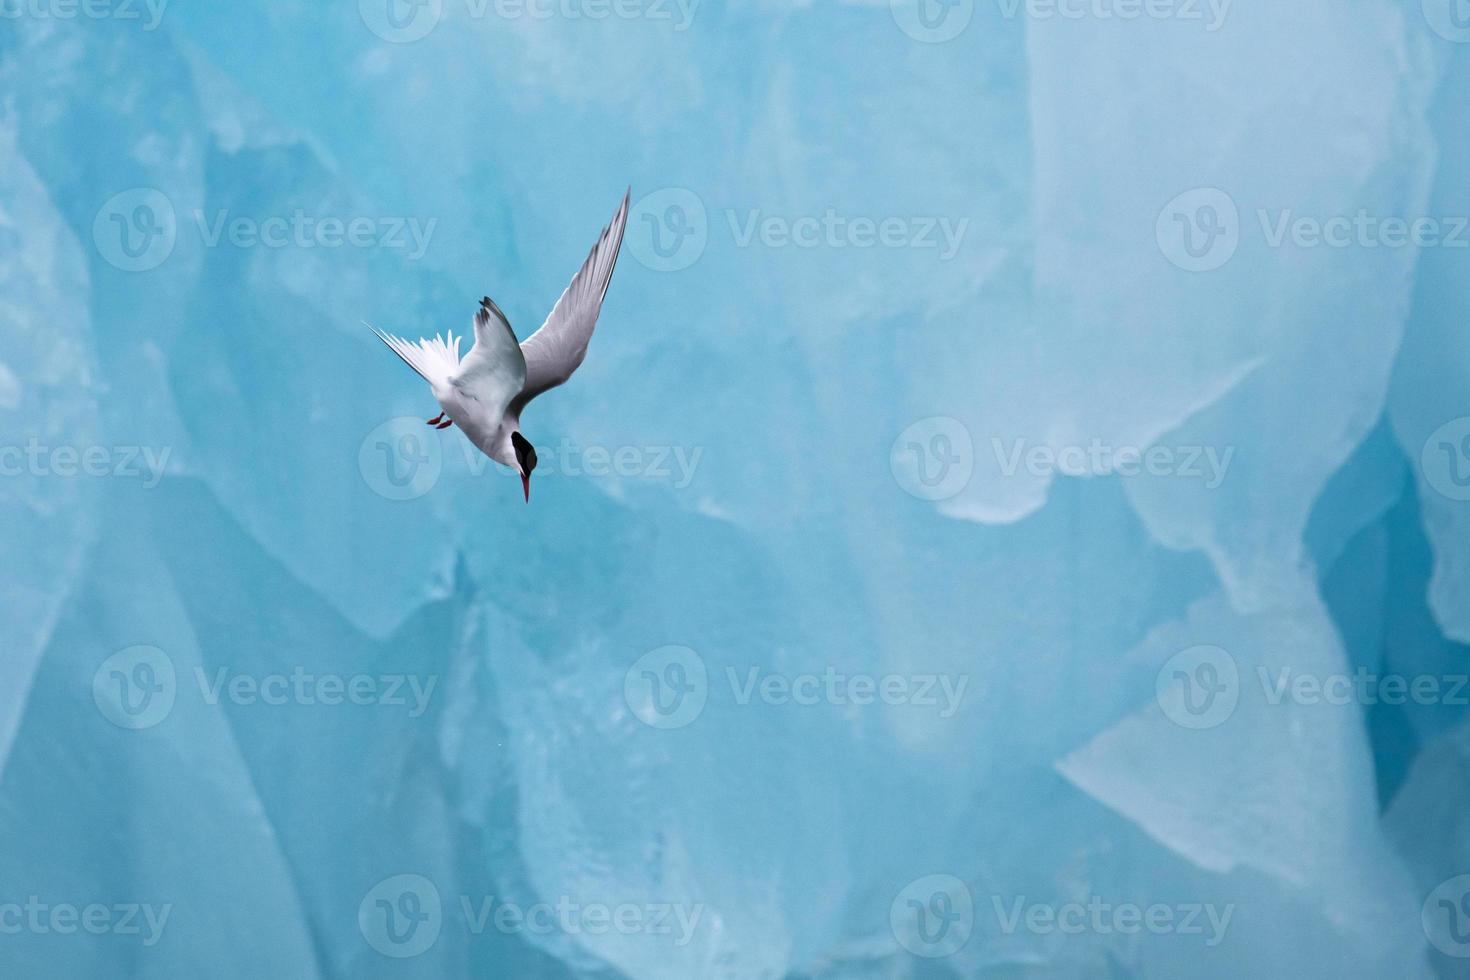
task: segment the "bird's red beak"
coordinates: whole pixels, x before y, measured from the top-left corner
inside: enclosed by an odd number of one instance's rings
[[[530,479],[528,475],[522,473],[521,478],[523,486],[524,497],[527,503],[529,502],[529,491]]]

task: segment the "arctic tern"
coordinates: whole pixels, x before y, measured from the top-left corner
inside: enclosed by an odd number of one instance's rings
[[[612,219],[540,328],[520,344],[507,318],[491,298],[484,297],[473,319],[474,345],[463,359],[459,354],[461,338],[454,335],[409,341],[373,328],[375,334],[429,384],[442,412],[426,423],[443,430],[457,423],[474,445],[492,459],[518,472],[528,503],[531,474],[537,464],[536,450],[520,431],[521,415],[527,404],[537,396],[566,382],[584,359],[618,256],[629,209],[630,188]]]

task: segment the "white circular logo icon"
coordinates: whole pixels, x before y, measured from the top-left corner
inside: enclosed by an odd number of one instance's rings
[[[152,188],[134,188],[114,195],[97,211],[92,230],[94,242],[101,256],[113,266],[126,272],[145,272],[161,266],[172,255],[177,239],[177,220],[172,202],[161,192]]]
[[[1470,43],[1470,0],[1422,0],[1423,13],[1431,28],[1440,36],[1450,41],[1458,43]]]
[[[904,491],[922,500],[937,501],[954,497],[967,487],[973,474],[974,454],[972,437],[964,424],[954,418],[937,416],[923,419],[907,427],[894,442],[890,451],[890,467],[895,480]]]
[[[709,228],[705,206],[701,198],[690,189],[670,186],[641,197],[633,206],[629,214],[627,238],[629,249],[640,263],[653,271],[666,272],[682,270],[694,264],[703,254],[707,245]]]
[[[386,879],[375,886],[365,895],[358,909],[358,922],[361,933],[370,946],[383,955],[394,958],[408,958],[418,956],[430,949],[438,939],[442,926],[442,904],[438,890],[429,879],[417,874],[401,874]]]
[[[1177,267],[1192,272],[1208,272],[1222,267],[1235,255],[1240,243],[1241,229],[1238,209],[1230,195],[1216,188],[1200,188],[1178,195],[1161,211],[1156,223],[1156,239],[1162,254]]]
[[[1461,417],[1447,423],[1435,431],[1426,441],[1421,452],[1421,468],[1427,483],[1441,495],[1456,501],[1470,501],[1470,417]]]
[[[1197,645],[1176,653],[1165,663],[1156,676],[1156,699],[1163,712],[1170,720],[1184,728],[1199,730],[1214,728],[1224,723],[1235,711],[1240,695],[1239,673],[1236,662],[1228,652],[1217,646]]]
[[[145,644],[122,649],[109,657],[95,670],[92,687],[94,700],[100,712],[106,719],[119,727],[132,730],[147,729],[160,723],[170,714],[177,696],[176,672],[172,660],[160,649]]]
[[[708,698],[708,677],[705,663],[696,651],[682,646],[668,645],[645,654],[626,672],[624,687],[625,701],[634,714],[647,725],[661,729],[677,729],[688,725],[702,713]]]
[[[378,426],[367,435],[360,446],[358,460],[359,470],[368,486],[376,493],[390,500],[401,501],[415,499],[427,493],[436,485],[442,471],[442,450],[438,432],[427,425],[425,420],[409,416],[395,418]]]
[[[1434,889],[1425,900],[1421,910],[1421,919],[1424,932],[1433,946],[1445,955],[1457,958],[1470,958],[1470,873],[1447,880]]]
[[[964,31],[974,14],[975,0],[890,0],[890,9],[895,22],[904,33],[915,40],[925,43],[942,43],[953,39]]]
[[[890,907],[890,926],[894,936],[902,947],[915,955],[926,958],[948,957],[963,948],[970,938],[974,927],[974,907],[972,895],[964,882],[952,875],[935,874],[922,877],[909,884],[895,897]]]
[[[377,36],[391,43],[411,43],[424,38],[436,28],[442,16],[442,0],[359,0],[359,10],[362,21]]]

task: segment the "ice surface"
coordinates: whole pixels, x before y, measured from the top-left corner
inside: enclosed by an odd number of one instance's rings
[[[1433,163],[1426,113],[1432,76],[1420,19],[1405,5],[1379,1],[1357,7],[1360,30],[1345,30],[1337,4],[1312,2],[1284,5],[1240,4],[1215,36],[1163,20],[1140,31],[1118,23],[1106,45],[1085,25],[1059,21],[1032,35],[1033,64],[1041,77],[1058,76],[1035,102],[1039,167],[1067,171],[1066,159],[1088,159],[1086,180],[1057,180],[1038,203],[1038,278],[1057,317],[1100,346],[1122,333],[1133,340],[1076,362],[1084,375],[1074,390],[1094,393],[1073,412],[1080,420],[1123,413],[1114,438],[1149,445],[1210,447],[1233,458],[1221,485],[1148,474],[1127,484],[1142,517],[1160,541],[1209,553],[1234,601],[1251,608],[1270,607],[1279,593],[1294,594],[1304,525],[1313,501],[1377,418],[1409,296],[1415,255],[1409,250],[1274,247],[1265,229],[1285,208],[1298,215],[1422,213]],[[1199,187],[1222,189],[1238,212],[1238,250],[1224,267],[1202,275],[1164,262],[1140,220],[1175,195]],[[1236,44],[1269,63],[1269,110],[1239,94],[1262,69],[1255,60],[1221,55]],[[1116,380],[1136,373],[1165,380],[1117,405]],[[1083,109],[1098,89],[1139,93],[1093,113]],[[1302,60],[1291,54],[1302,35],[1314,38],[1314,57]],[[1137,129],[1154,136],[1119,142],[1116,133]],[[1091,373],[1101,357],[1116,359],[1118,367]],[[1074,71],[1092,80],[1088,87],[1070,83]],[[1351,288],[1367,280],[1377,284],[1369,293]]]
[[[53,207],[43,183],[14,150],[14,130],[0,124],[0,152],[8,162],[0,173],[0,331],[7,340],[0,358],[0,415],[6,433],[29,433],[38,445],[83,447],[97,440],[95,355],[85,303],[86,271],[82,248]],[[0,585],[0,613],[11,629],[0,680],[0,775],[24,711],[33,673],[72,582],[83,573],[86,549],[95,531],[96,489],[77,482],[62,483],[26,465],[27,439],[11,441],[0,495],[11,574]]]
[[[1347,672],[1323,609],[1308,599],[1290,612],[1251,617],[1234,613],[1218,595],[1193,605],[1184,620],[1159,627],[1130,657],[1158,669],[1158,699],[1061,761],[1058,769],[1078,786],[1130,818],[1158,840],[1206,869],[1226,874],[1247,865],[1302,889],[1333,895],[1332,911],[1346,934],[1371,933],[1375,944],[1385,940],[1384,922],[1363,925],[1363,918],[1391,920],[1405,896],[1387,861],[1361,853],[1377,837],[1377,807],[1364,782],[1369,776],[1358,705],[1295,703],[1281,691],[1295,673],[1323,677]],[[1216,690],[1200,682],[1206,665],[1214,670]]]
[[[319,977],[308,919],[272,821],[262,809],[231,729],[218,712],[184,696],[171,706],[167,725],[130,731],[119,727],[94,702],[94,674],[113,651],[97,645],[104,634],[140,639],[165,652],[179,678],[192,686],[192,671],[203,662],[200,640],[171,582],[175,573],[152,548],[152,527],[130,502],[115,496],[99,519],[109,528],[91,550],[88,570],[75,581],[30,693],[27,711],[52,722],[22,726],[6,770],[0,874],[10,902],[24,903],[32,896],[49,905],[140,906],[153,909],[155,928],[144,911],[136,916],[141,932],[132,943],[122,933],[84,942],[56,932],[7,935],[6,966],[12,975],[175,977],[190,974],[199,963],[212,963],[212,974],[242,978],[274,973]]]
[[[0,19],[0,446],[148,451],[143,473],[75,478],[33,468],[0,478],[0,611],[13,626],[0,670],[0,976],[243,977],[809,978],[1463,976],[1437,915],[1463,862],[1465,704],[1446,692],[1470,662],[1466,553],[1466,252],[1452,247],[1324,247],[1269,240],[1279,216],[1463,216],[1467,53],[1437,2],[1192,3],[1204,18],[1045,15],[1046,4],[962,1],[963,33],[929,44],[910,4],[643,4],[641,16],[535,16],[459,0],[396,7],[441,18],[422,39],[397,44],[377,2],[169,5],[157,31],[117,16]],[[422,421],[437,410],[360,321],[409,334],[465,329],[478,296],[495,295],[523,336],[536,327],[629,182],[638,206],[592,353],[576,380],[526,415],[543,461],[527,508],[515,480]],[[7,931],[6,905],[138,903],[171,911],[159,937]],[[209,230],[293,214],[402,223],[404,245],[267,248]],[[1020,908],[1208,909],[1220,931],[1006,925]],[[1435,698],[1317,703],[1272,692],[1283,673],[1327,682],[1359,671],[1440,682]],[[227,686],[299,675],[398,683],[403,703],[340,703],[292,692],[278,705]],[[834,676],[933,683],[932,702],[868,703],[828,690],[806,705],[758,686]],[[1221,193],[1236,212],[1234,251],[1209,269],[1168,235]],[[933,236],[896,247],[855,244],[848,229],[807,247],[766,234],[833,214]],[[1118,451],[1189,453],[1204,473],[1125,474]],[[952,485],[920,480],[939,433],[969,477]],[[1230,713],[1192,712],[1226,663],[1236,672]],[[633,450],[638,466],[606,477],[588,474],[586,449]],[[925,914],[960,907],[957,949],[927,938]],[[635,916],[630,930],[556,918],[568,906]],[[688,249],[663,250],[670,204],[692,221]],[[1084,451],[1048,468],[1024,461],[1035,448]],[[150,213],[173,234],[133,253]],[[504,908],[552,915],[552,928],[496,917]]]
[[[1421,917],[1436,949],[1430,954],[1443,977],[1464,976],[1463,898],[1469,883],[1460,878],[1470,863],[1470,827],[1467,823],[1466,787],[1470,784],[1470,726],[1461,726],[1428,745],[1416,760],[1401,792],[1384,820],[1390,837],[1405,857],[1424,900]]]
[[[1465,248],[1427,251],[1418,267],[1413,308],[1400,357],[1396,360],[1388,411],[1407,457],[1417,465],[1424,525],[1435,550],[1435,574],[1430,586],[1430,604],[1445,634],[1462,643],[1470,642],[1470,508],[1470,471],[1466,467],[1466,436],[1470,434],[1465,393],[1470,386],[1470,355],[1464,342],[1470,325],[1470,290],[1464,274]],[[1434,106],[1435,131],[1441,135],[1440,154],[1442,160],[1463,159],[1470,148],[1462,100],[1445,95]],[[1441,168],[1428,213],[1451,216],[1470,216],[1470,189]],[[1470,76],[1470,62],[1460,56],[1450,64],[1442,92],[1461,90]]]

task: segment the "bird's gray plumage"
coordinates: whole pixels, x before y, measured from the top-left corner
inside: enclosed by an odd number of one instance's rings
[[[508,319],[491,298],[483,298],[473,321],[475,344],[462,360],[459,356],[460,339],[450,333],[446,339],[410,341],[374,329],[374,333],[428,383],[445,413],[488,456],[520,472],[524,480],[529,477],[521,461],[528,458],[524,446],[518,454],[512,437],[519,433],[521,415],[531,399],[566,382],[584,359],[616,264],[627,221],[631,190],[540,328],[519,344]]]

